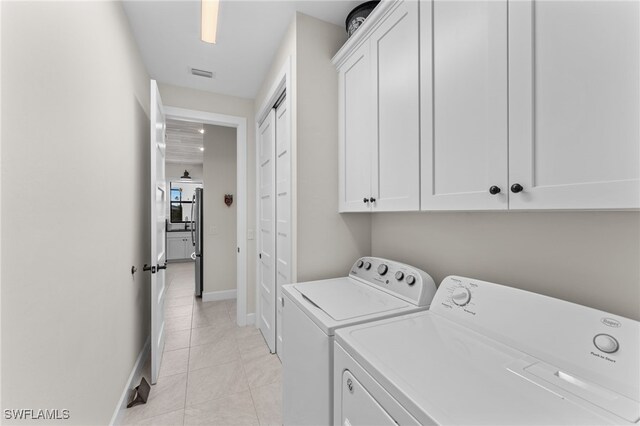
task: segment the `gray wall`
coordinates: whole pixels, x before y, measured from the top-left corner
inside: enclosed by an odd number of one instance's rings
[[[393,213],[373,215],[372,232],[372,255],[387,257],[415,265],[430,273],[439,284],[445,276],[455,274],[500,283],[585,305],[640,321],[640,212],[508,212],[426,213]]]
[[[204,293],[236,289],[237,232],[236,165],[236,129],[228,127],[205,125],[204,144],[204,161],[203,174],[204,202],[203,206],[204,226],[203,230],[204,242],[203,250],[204,258],[204,276],[203,289]],[[224,204],[224,194],[234,194],[234,201],[230,208]]]
[[[65,424],[108,424],[136,359],[149,333],[149,277],[140,270],[149,259],[149,92],[149,79],[129,30],[127,20],[118,2],[2,2],[2,178],[2,408],[48,408],[69,409],[71,417]],[[129,271],[133,264],[140,269],[133,277]]]
[[[293,261],[294,281],[301,281],[342,276],[346,274],[355,259],[371,252],[371,217],[367,214],[354,214],[342,215],[338,213],[338,120],[337,103],[338,83],[337,72],[330,60],[346,39],[343,28],[302,14],[297,13],[283,39],[255,100],[256,113],[265,104],[269,89],[275,84],[278,74],[289,57],[292,63],[291,76],[292,93],[288,94],[291,104],[291,140],[294,159],[292,166],[292,179],[293,191],[292,204],[293,228],[296,237],[294,251],[298,255]]]
[[[304,281],[332,277],[345,276],[357,257],[369,254],[371,241],[370,228],[371,221],[369,214],[338,214],[338,207],[338,75],[331,59],[347,39],[344,28],[298,13],[297,18],[297,216],[297,259],[298,281]]]

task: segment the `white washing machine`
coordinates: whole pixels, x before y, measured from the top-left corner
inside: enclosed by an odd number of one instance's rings
[[[640,323],[608,313],[517,289],[461,277],[448,277],[440,285],[429,311],[338,330],[336,337],[334,379],[334,425],[407,425],[570,425],[638,424],[640,417]]]
[[[327,425],[331,423],[333,414],[333,343],[335,330],[343,327],[411,313],[427,309],[436,291],[435,283],[427,273],[411,266],[381,258],[367,257],[358,260],[353,266],[348,277],[293,284],[283,286],[284,303],[283,310],[283,420],[285,425]]]

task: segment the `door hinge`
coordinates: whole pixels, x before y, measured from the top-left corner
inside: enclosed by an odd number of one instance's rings
[[[239,253],[240,253],[240,249],[238,246],[237,251]]]
[[[259,257],[260,260],[262,258],[262,254],[260,252]]]

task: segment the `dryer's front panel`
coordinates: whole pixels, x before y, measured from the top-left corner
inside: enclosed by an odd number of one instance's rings
[[[343,374],[342,381],[342,415],[341,424],[344,426],[360,426],[396,425],[398,424],[360,383],[350,371],[346,370]]]

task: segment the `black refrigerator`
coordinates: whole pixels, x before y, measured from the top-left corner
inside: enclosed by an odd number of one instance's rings
[[[203,188],[197,188],[193,199],[192,208],[192,222],[191,231],[192,243],[194,247],[195,271],[195,295],[201,298],[203,289],[203,260],[202,262],[203,249]]]

